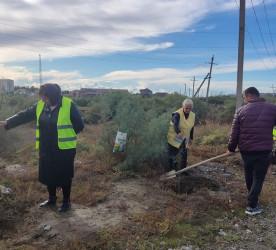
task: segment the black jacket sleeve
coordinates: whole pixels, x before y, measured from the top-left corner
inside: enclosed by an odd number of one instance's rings
[[[72,102],[71,104],[70,117],[73,127],[74,130],[76,134],[77,134],[82,131],[84,127],[84,123],[78,110],[75,104]]]
[[[7,130],[18,126],[23,124],[27,123],[36,119],[36,108],[37,104],[34,104],[34,105],[30,107],[24,111],[22,111],[7,119],[7,124],[5,127]]]
[[[193,140],[194,131],[194,127],[193,127],[190,132],[190,139]]]
[[[172,117],[172,121],[174,125],[174,130],[176,134],[179,134],[181,132],[179,128],[180,114],[178,113],[173,113]]]

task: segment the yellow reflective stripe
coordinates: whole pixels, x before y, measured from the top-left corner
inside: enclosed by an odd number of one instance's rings
[[[58,125],[57,128],[60,129],[66,129],[70,128],[70,129],[74,127],[71,125]]]
[[[77,139],[77,137],[71,137],[69,138],[59,138],[58,141],[60,142],[73,141]]]
[[[179,142],[177,143],[182,143],[182,139],[180,137],[176,136],[174,137],[174,141]]]

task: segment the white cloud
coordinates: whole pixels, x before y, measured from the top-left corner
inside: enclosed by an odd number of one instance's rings
[[[181,88],[183,91],[185,83],[187,88],[192,88],[192,79],[195,75],[197,79],[196,86],[198,87],[209,71],[209,66],[205,66],[189,70],[182,70],[170,68],[160,68],[136,71],[132,70],[124,71],[114,71],[96,78],[86,78],[78,71],[73,71],[65,72],[54,70],[46,71],[42,73],[43,78],[43,82],[51,82],[60,84],[63,89],[73,90],[74,89],[89,87],[118,88],[134,89],[149,88],[156,92],[165,90],[169,92],[179,91]],[[39,73],[33,73],[24,67],[6,67],[2,64],[0,67],[0,72],[5,72],[5,74],[0,75],[0,77],[14,79],[15,81],[15,85],[37,85],[39,82]],[[265,62],[272,70],[273,66],[269,59],[265,59],[261,61],[254,60],[250,61],[245,61],[244,72],[259,71],[263,70],[266,66],[263,62]],[[213,78],[225,73],[237,73],[237,67],[235,63],[221,65],[217,68],[213,67]],[[212,87],[217,89],[217,91],[233,91],[236,85],[235,81],[228,81],[218,82],[216,86],[214,79],[212,79]]]
[[[82,56],[96,56],[118,52],[140,51],[147,52],[169,48],[175,45],[166,34],[177,32],[181,33],[197,31],[196,24],[215,13],[233,10],[237,11],[236,1],[222,0],[139,0],[107,0],[103,1],[89,0],[85,1],[81,0],[20,0],[16,1],[0,1],[0,64],[0,77],[15,79],[15,84],[26,84],[33,85],[39,83],[39,74],[26,67],[10,67],[3,65],[8,62],[27,61],[33,60],[38,61],[38,54],[42,55],[43,60],[53,60],[59,58],[68,58]],[[114,70],[110,69],[108,73],[96,78],[90,77],[77,70],[68,71],[64,69],[43,71],[43,81],[59,83],[63,89],[73,89],[83,87],[110,87],[131,89],[148,87],[158,91],[177,91],[184,88],[184,83],[191,85],[193,75],[202,80],[209,71],[209,64],[202,67],[186,70],[170,68],[159,68],[145,67],[141,70]],[[249,72],[276,68],[268,58],[263,60],[247,60],[244,64],[244,70]],[[237,70],[236,62],[232,63],[227,61],[213,68],[213,75],[234,74]],[[211,30],[217,27],[218,23],[205,22],[199,26],[206,30]],[[204,54],[211,54],[206,49],[203,53],[193,51],[189,54],[189,58]],[[224,88],[229,89],[231,85],[227,78]],[[261,0],[254,0],[254,5],[262,4]],[[273,2],[272,0],[265,3]]]
[[[161,1],[157,0],[147,0],[135,1],[137,0],[73,1],[64,0],[56,1],[19,0],[17,1],[2,1],[0,4],[0,22],[1,26],[0,33],[0,62],[20,60],[32,60],[36,58],[38,53],[42,53],[45,58],[57,58],[87,55],[91,55],[121,51],[142,50],[146,51],[169,47],[173,45],[170,41],[150,43],[136,38],[148,38],[157,37],[168,33],[188,31],[192,25],[200,21],[207,15],[217,11],[224,11],[237,6],[230,6],[227,0],[212,0],[208,1],[204,0],[165,0]]]

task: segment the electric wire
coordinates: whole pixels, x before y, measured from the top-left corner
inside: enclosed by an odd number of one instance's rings
[[[252,44],[256,52],[256,53],[260,59],[263,65],[264,65],[268,72],[269,72],[274,75],[276,74],[268,68],[268,67],[263,60],[253,40],[249,31],[248,30],[246,25],[245,24],[245,29]],[[239,6],[237,2],[237,0],[235,0],[238,10],[239,13]]]
[[[93,43],[97,43],[96,41],[86,40],[88,39],[77,38],[73,36],[67,36],[60,34],[56,34],[51,32],[41,31],[40,30],[27,28],[15,25],[0,23],[6,25],[17,28],[23,28],[26,30],[30,30],[43,33],[48,34],[55,36],[65,37],[68,38],[81,40]],[[71,46],[67,44],[45,41],[37,39],[32,39],[21,36],[15,36],[2,33],[0,33],[0,35],[6,36],[10,36],[14,37],[18,39],[25,39],[32,40],[44,43],[61,46],[65,46],[74,48],[76,46]],[[218,47],[218,46],[209,46],[202,47],[190,46],[187,46],[183,47],[170,47],[166,49],[177,49],[181,48],[190,49],[194,48],[201,49],[211,48],[218,49],[236,48],[237,47],[222,46]],[[161,63],[165,64],[169,64],[174,62],[165,62],[164,60],[160,61],[155,58],[147,58],[143,57],[143,59],[150,60],[154,60]],[[164,52],[157,52],[160,54],[169,54],[173,55],[178,54],[176,55],[186,54],[184,53],[174,53],[168,52],[162,51]],[[93,52],[95,52],[95,50],[86,48],[80,48],[80,47],[77,49],[85,50]],[[127,55],[121,54],[122,56],[126,57],[139,58],[139,57],[132,55]],[[250,37],[252,41],[252,43],[260,58],[261,60],[261,57],[257,50],[257,49],[250,35]],[[227,33],[229,34],[233,32],[210,32],[213,33]],[[207,32],[189,32],[192,33],[211,33],[206,31]],[[119,30],[121,29],[119,29],[111,28],[107,27],[106,29]],[[56,54],[56,52],[47,52],[45,53]],[[115,51],[111,50],[106,50],[104,51],[108,51],[116,53]],[[91,26],[91,28],[100,28],[95,26]],[[109,61],[113,59],[104,59],[104,58],[101,60],[107,60]],[[117,47],[124,48],[126,47],[120,46]],[[193,63],[199,63],[197,62],[190,62]],[[125,30],[130,30],[128,29],[122,29]],[[132,60],[132,62],[136,62],[135,61]],[[120,60],[115,60],[118,61],[122,61]],[[152,63],[150,62],[146,62],[147,63]],[[21,49],[23,48],[19,48],[17,49]],[[141,62],[141,63],[145,63],[145,62]],[[121,52],[122,54],[124,51]],[[23,49],[26,50],[28,49]]]
[[[263,4],[265,12],[267,23],[270,36],[273,47],[275,54],[276,56],[276,52],[273,40],[271,31],[269,22],[267,13],[266,8],[266,6],[264,0],[263,0]]]
[[[268,50],[263,36],[262,31],[260,27],[260,26],[257,16],[255,8],[253,4],[253,1],[251,0],[251,4],[253,9],[256,20],[259,30],[262,40],[264,44],[264,46],[271,61],[274,66],[276,67],[276,65],[274,63]]]

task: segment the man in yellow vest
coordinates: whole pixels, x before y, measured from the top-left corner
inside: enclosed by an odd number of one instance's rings
[[[167,137],[168,141],[169,166],[165,168],[165,171],[177,171],[186,167],[187,163],[187,147],[191,145],[193,140],[193,136],[195,120],[195,114],[191,111],[193,107],[193,101],[190,99],[185,99],[183,102],[183,107],[173,113],[170,123]],[[183,172],[187,175],[189,173]]]

